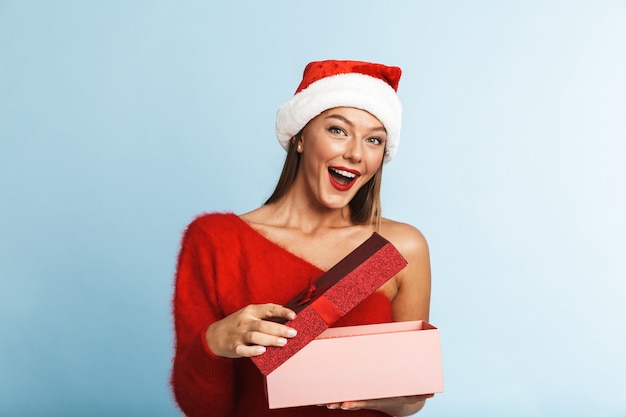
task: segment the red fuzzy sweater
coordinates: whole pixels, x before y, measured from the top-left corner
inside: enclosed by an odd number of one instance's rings
[[[385,414],[369,410],[353,411],[330,410],[317,406],[269,410],[265,396],[263,375],[248,358],[228,359],[215,356],[207,347],[204,336],[205,331],[210,324],[250,304],[269,303],[284,304],[324,272],[265,238],[233,213],[215,213],[201,216],[191,223],[185,233],[178,261],[174,302],[174,315],[176,335],[176,348],[172,373],[173,392],[180,407],[188,416],[234,417],[239,416],[321,416],[347,413],[351,416],[381,416]],[[387,297],[376,292],[334,325],[341,326],[387,322],[391,322],[391,306]]]

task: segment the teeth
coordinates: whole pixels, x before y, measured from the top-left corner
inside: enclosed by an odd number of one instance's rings
[[[342,170],[331,168],[332,171],[338,174],[351,179],[356,177],[356,174],[343,170]]]

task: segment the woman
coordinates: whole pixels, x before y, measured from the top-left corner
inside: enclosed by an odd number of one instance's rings
[[[427,396],[419,396],[348,402],[290,409],[268,410],[264,392],[263,376],[247,358],[264,353],[267,346],[284,346],[297,334],[289,326],[268,320],[272,318],[294,319],[294,312],[281,306],[363,242],[375,231],[395,245],[409,265],[338,322],[334,326],[366,324],[395,321],[428,320],[430,296],[430,269],[427,243],[421,233],[411,226],[380,217],[380,188],[383,163],[391,160],[397,149],[401,119],[401,107],[396,92],[401,72],[399,68],[358,61],[322,61],[309,63],[294,97],[282,106],[277,115],[277,136],[287,155],[281,176],[273,194],[262,207],[240,216],[230,213],[206,214],[194,220],[185,233],[178,262],[174,308],[177,343],[172,375],[174,393],[181,408],[187,415],[236,416],[317,416],[349,410],[356,416],[410,415],[421,409]]]

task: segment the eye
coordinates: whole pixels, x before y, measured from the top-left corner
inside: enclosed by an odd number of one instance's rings
[[[346,135],[345,131],[339,127],[333,126],[328,129],[329,131],[330,132],[337,135]]]
[[[384,143],[382,139],[377,137],[369,137],[371,138],[367,138],[366,141],[368,143],[376,145],[379,145]]]

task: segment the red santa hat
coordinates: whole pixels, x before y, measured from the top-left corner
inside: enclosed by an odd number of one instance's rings
[[[280,107],[277,114],[276,123],[277,138],[284,149],[288,149],[290,139],[303,129],[309,121],[324,111],[336,107],[352,107],[365,110],[377,118],[387,130],[387,141],[384,161],[387,162],[392,159],[398,147],[400,135],[402,107],[396,92],[401,74],[401,68],[368,62],[327,60],[309,63],[305,68],[302,81],[291,99]]]

